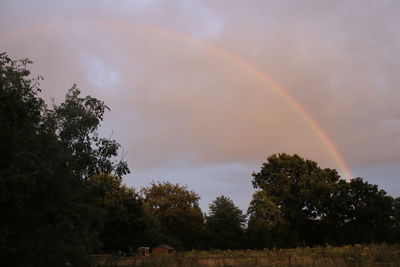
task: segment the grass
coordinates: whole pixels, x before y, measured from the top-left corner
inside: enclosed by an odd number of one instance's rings
[[[345,266],[352,266],[356,267],[367,266],[400,266],[400,245],[374,244],[376,245],[360,245],[337,247],[326,246],[326,247],[285,249],[257,250],[225,251],[201,251],[177,252],[170,255],[152,255],[149,257],[105,257],[97,261],[96,267],[104,267],[108,266],[125,267],[133,266],[148,267],[180,266],[197,267],[220,267],[237,266],[241,267],[254,266],[291,266],[295,267],[308,266],[325,267],[332,266],[338,267]]]

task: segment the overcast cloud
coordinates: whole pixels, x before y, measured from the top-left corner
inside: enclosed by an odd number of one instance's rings
[[[330,138],[349,166],[354,177],[360,176],[386,190],[393,196],[400,196],[400,89],[400,2],[396,0],[322,1],[206,1],[197,0],[79,1],[35,1],[1,0],[0,5],[0,49],[14,58],[28,57],[34,61],[33,71],[44,76],[43,97],[60,101],[68,88],[75,82],[86,93],[106,101],[112,112],[107,114],[101,130],[104,135],[116,138],[124,148],[132,173],[125,178],[126,183],[137,188],[148,185],[152,180],[167,180],[187,185],[201,195],[203,209],[221,193],[231,197],[242,209],[246,209],[253,190],[251,186],[251,173],[258,170],[268,156],[278,152],[296,153],[316,161],[323,167],[336,168],[340,167],[327,148],[295,109],[254,75],[225,57],[207,48],[206,43],[223,49],[255,67],[289,92],[317,122]]]

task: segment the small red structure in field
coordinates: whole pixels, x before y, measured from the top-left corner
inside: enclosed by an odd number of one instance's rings
[[[157,254],[170,254],[176,250],[172,247],[168,245],[162,244],[157,246],[152,249],[152,253]]]

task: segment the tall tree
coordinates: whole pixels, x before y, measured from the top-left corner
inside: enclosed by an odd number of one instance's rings
[[[394,202],[393,198],[387,196],[385,191],[379,190],[377,185],[372,185],[360,178],[356,178],[347,183],[343,183],[341,189],[339,197],[334,199],[335,208],[340,209],[339,213],[341,218],[337,221],[340,226],[340,233],[337,233],[337,237],[341,236],[341,243],[365,243],[390,241],[393,233],[393,219],[394,212],[393,208]]]
[[[280,209],[280,215],[284,220],[288,232],[286,236],[290,237],[286,242],[287,246],[294,246],[308,244],[315,244],[322,243],[326,240],[319,234],[322,229],[320,229],[321,221],[327,216],[329,216],[329,206],[331,202],[332,192],[336,186],[340,178],[336,170],[330,169],[321,169],[316,162],[310,160],[306,160],[297,155],[290,155],[284,154],[273,155],[268,158],[268,162],[263,164],[259,173],[253,173],[253,187],[263,190],[273,202]]]
[[[264,240],[258,240],[266,246],[270,243],[289,247],[301,245],[344,244],[378,242],[389,241],[395,227],[393,223],[395,211],[393,199],[375,185],[371,185],[360,178],[353,179],[349,182],[341,180],[336,170],[330,169],[321,169],[316,162],[304,159],[296,155],[279,154],[268,157],[268,162],[263,164],[260,172],[253,174],[253,187],[260,189],[262,193],[255,193],[249,210],[250,216],[249,231],[256,232],[264,229]],[[272,220],[274,228],[270,228]]]
[[[209,206],[209,213],[206,219],[206,230],[208,235],[207,244],[210,248],[227,249],[237,249],[244,248],[245,244],[245,236],[244,229],[246,217],[243,213],[233,202],[230,198],[223,196],[218,196]]]
[[[188,249],[199,248],[204,230],[204,224],[203,215],[199,206],[198,202],[200,198],[197,193],[188,189],[184,186],[177,184],[172,184],[168,182],[158,183],[153,182],[150,186],[142,189],[145,209],[157,220],[160,226],[163,236],[160,241],[169,242],[177,248],[180,249]]]
[[[122,160],[115,160],[120,146],[114,139],[102,138],[98,136],[98,129],[103,118],[105,111],[109,109],[104,102],[89,96],[81,97],[79,88],[75,85],[66,93],[65,101],[58,106],[53,105],[53,110],[48,110],[46,119],[48,128],[56,134],[58,141],[69,151],[67,162],[69,168],[73,170],[76,175],[86,180],[93,175],[100,174],[112,174],[118,178],[130,172],[126,162]]]
[[[281,231],[286,227],[286,223],[280,213],[280,208],[276,205],[265,191],[261,190],[254,193],[247,212],[249,218],[247,230],[248,238],[249,242],[248,245],[250,248],[257,249],[277,247],[281,247],[285,245],[286,238],[283,237],[285,231]]]
[[[31,78],[27,67],[31,62],[26,59],[15,62],[4,53],[0,55],[0,140],[0,206],[2,217],[0,221],[0,248],[3,264],[12,266],[64,266],[68,263],[78,267],[86,264],[85,257],[99,245],[97,237],[103,218],[103,210],[94,200],[88,186],[88,176],[101,173],[114,173],[118,176],[129,172],[125,162],[112,159],[119,147],[115,141],[97,138],[97,130],[106,108],[103,102],[91,97],[80,98],[80,92],[75,86],[68,92],[65,102],[49,109],[38,95],[41,77]]]
[[[150,225],[143,209],[142,200],[132,187],[130,188],[123,184],[121,180],[111,175],[102,174],[90,177],[90,185],[92,193],[99,198],[100,204],[105,213],[103,225],[99,236],[99,240],[102,244],[101,250],[110,253],[115,253],[119,251],[126,252],[133,252],[137,247],[145,245],[152,241],[148,239],[149,227]]]

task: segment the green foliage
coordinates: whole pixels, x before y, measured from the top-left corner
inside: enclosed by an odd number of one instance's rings
[[[206,229],[208,236],[206,245],[210,248],[225,249],[239,249],[245,247],[245,233],[244,235],[245,216],[241,210],[236,206],[230,198],[223,196],[218,196],[209,206],[209,214],[206,218]]]
[[[177,249],[190,249],[199,247],[204,230],[203,216],[200,208],[198,202],[200,198],[194,191],[190,191],[185,187],[178,184],[172,184],[168,182],[160,183],[153,183],[148,187],[142,189],[144,204],[146,211],[154,217],[159,225],[161,234],[159,237],[160,242],[164,242],[173,246]]]
[[[247,213],[249,217],[247,233],[251,242],[249,245],[250,248],[271,248],[274,246],[280,246],[283,244],[276,243],[280,240],[278,237],[282,238],[281,233],[285,222],[280,213],[280,209],[272,200],[268,194],[265,191],[261,190],[255,192],[249,206]]]
[[[359,178],[349,181],[341,180],[336,170],[328,169],[322,169],[313,161],[304,159],[296,155],[279,154],[270,156],[259,172],[253,174],[253,187],[260,189],[253,197],[249,210],[250,218],[248,231],[257,247],[292,247],[306,245],[341,244],[352,244],[362,242],[380,242],[394,240],[389,237],[394,233],[393,217],[394,213],[393,199],[375,185],[371,185]]]
[[[93,194],[100,199],[100,203],[105,212],[105,216],[102,229],[99,236],[100,241],[103,245],[101,250],[106,252],[113,253],[120,251],[127,253],[131,253],[138,247],[148,243],[147,235],[150,230],[148,222],[143,210],[142,201],[134,189],[128,187],[121,183],[121,180],[111,175],[107,175],[103,174],[90,177],[90,186]]]
[[[342,243],[368,243],[387,242],[391,240],[393,223],[392,218],[393,214],[393,199],[385,194],[386,192],[378,189],[377,185],[372,185],[364,181],[360,178],[354,178],[350,182],[341,184],[340,193],[335,200],[335,206],[338,217],[336,220],[336,225],[341,225],[340,231],[336,234],[342,238]]]
[[[38,95],[40,78],[30,78],[30,73],[26,66],[32,62],[28,60],[13,61],[4,52],[0,57],[0,140],[0,206],[2,217],[0,221],[0,248],[3,265],[12,260],[12,266],[64,266],[68,264],[82,266],[89,262],[85,258],[100,245],[97,237],[103,223],[104,211],[88,186],[88,177],[95,174],[113,173],[119,177],[129,171],[125,162],[111,160],[116,155],[119,146],[115,141],[98,138],[97,130],[106,108],[103,102],[91,97],[80,98],[80,92],[74,85],[67,94],[65,102],[49,109]]]
[[[391,219],[392,219],[392,235],[390,239],[391,242],[400,242],[400,197],[397,198],[393,200],[393,215]]]
[[[324,244],[325,240],[324,236],[319,235],[323,231],[321,224],[329,214],[329,207],[332,202],[332,193],[335,189],[339,180],[339,176],[336,170],[328,169],[321,169],[316,162],[310,160],[306,160],[296,155],[279,154],[270,156],[267,163],[264,163],[260,172],[252,174],[254,178],[253,183],[255,188],[262,189],[270,200],[278,207],[281,219],[279,225],[281,233],[271,245],[276,246],[291,246],[319,244]],[[270,214],[270,216],[276,216],[276,214]]]
[[[114,140],[98,137],[97,130],[103,118],[105,110],[109,108],[103,102],[90,96],[80,97],[80,90],[74,85],[66,95],[65,101],[59,106],[54,106],[52,111],[49,111],[48,118],[50,122],[50,127],[52,127],[61,143],[71,152],[68,159],[67,164],[75,171],[77,175],[86,179],[95,174],[112,174],[118,178],[130,172],[125,161],[111,161],[113,157],[117,156],[120,145]]]

